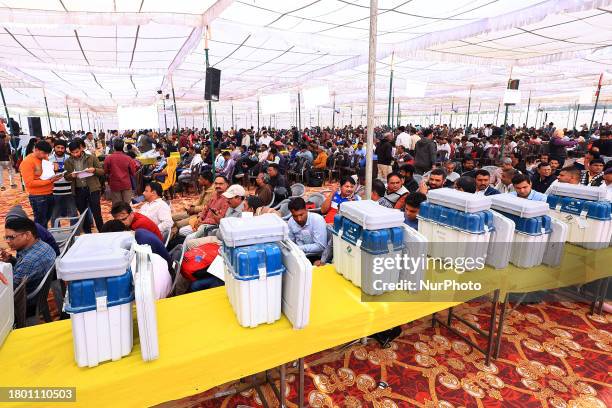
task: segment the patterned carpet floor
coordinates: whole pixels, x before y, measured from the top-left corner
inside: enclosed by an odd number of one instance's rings
[[[589,316],[588,304],[560,301],[520,306],[507,317],[500,357],[489,366],[484,365],[483,355],[444,328],[432,328],[429,317],[404,325],[402,335],[387,348],[381,348],[376,341],[328,350],[306,357],[305,405],[316,408],[373,408],[413,407],[427,408],[492,407],[595,408],[612,407],[612,314]],[[231,393],[244,384],[238,380],[197,395],[163,404],[164,407],[244,408],[264,406],[254,389]],[[19,190],[9,189],[0,193],[0,236],[4,235],[4,217],[11,206],[20,204],[31,214],[26,194]],[[488,325],[488,304],[472,302],[457,308],[458,313],[485,330]],[[290,367],[288,378],[288,407],[297,407],[296,369]],[[270,386],[262,386],[263,395],[271,407],[279,407]],[[173,207],[178,208],[195,199],[193,194],[185,198],[178,195],[172,202]],[[102,206],[105,220],[109,218],[110,202],[104,201]],[[455,329],[468,332],[463,324],[455,322]],[[473,335],[472,340],[482,341]]]

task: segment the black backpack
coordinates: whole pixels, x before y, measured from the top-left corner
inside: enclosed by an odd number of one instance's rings
[[[378,341],[382,348],[388,348],[393,340],[400,336],[402,332],[401,327],[402,326],[398,326],[378,333],[373,334],[371,337],[377,341]]]

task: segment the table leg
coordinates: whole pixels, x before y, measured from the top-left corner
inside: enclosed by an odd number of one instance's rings
[[[507,293],[501,306],[500,315],[499,319],[498,326],[496,341],[494,358],[498,359],[500,351],[502,340],[503,327],[507,305],[509,300],[509,293]]]
[[[494,292],[493,299],[489,330],[488,337],[487,351],[485,359],[485,365],[489,365],[493,348],[495,329],[495,324],[497,312],[497,308],[499,300],[499,296],[500,290],[496,289]]]
[[[601,315],[603,310],[603,306],[605,302],[610,280],[610,277],[606,277],[608,278],[605,278],[605,283],[600,294],[600,301],[598,309],[598,314],[600,314]]]
[[[285,408],[286,406],[285,402],[286,390],[286,368],[284,363],[280,367],[280,396],[279,400],[281,408]]]
[[[601,279],[597,282],[597,286],[595,292],[595,296],[593,301],[591,305],[590,314],[593,315],[596,311],[601,291],[602,283],[602,279]]]
[[[436,318],[437,320],[436,315],[435,311],[432,315],[432,328],[435,328]]]
[[[304,394],[305,382],[304,384],[305,377],[304,362],[304,358],[300,358],[298,361],[299,369],[298,392],[298,406],[299,408],[303,408],[304,406],[304,398],[305,398]]]
[[[451,322],[453,314],[453,308],[451,308],[453,307],[449,308],[448,313],[447,323],[450,327],[451,323]]]

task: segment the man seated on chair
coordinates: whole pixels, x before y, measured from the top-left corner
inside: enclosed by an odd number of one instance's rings
[[[172,217],[178,229],[190,225],[197,225],[198,215],[202,210],[204,206],[208,204],[215,191],[213,185],[214,177],[210,171],[204,171],[198,177],[198,184],[203,189],[196,203],[188,206],[184,205],[184,211],[174,214]]]
[[[321,213],[325,215],[325,222],[328,224],[333,224],[334,218],[338,211],[341,204],[348,201],[356,201],[361,200],[359,196],[354,194],[355,190],[355,180],[350,176],[343,176],[339,184],[336,184],[321,206]]]
[[[181,183],[189,182],[192,177],[192,171],[196,165],[202,162],[203,160],[201,156],[201,148],[192,146],[188,149],[189,161],[185,161],[177,168],[178,182]]]
[[[231,179],[233,176],[234,171],[236,163],[229,152],[225,150],[222,154],[224,159],[224,165],[222,169],[218,169],[218,174],[225,176],[231,183]]]
[[[289,232],[289,237],[306,255],[308,259],[312,262],[320,260],[322,254],[326,247],[328,242],[327,235],[327,227],[324,218],[320,215],[314,212],[309,212],[306,208],[306,204],[303,198],[297,197],[291,200],[288,207],[292,216],[288,222]]]
[[[264,205],[268,205],[271,203],[273,195],[272,189],[270,185],[266,183],[266,179],[264,173],[260,172],[257,176],[255,180],[256,186],[255,194],[261,201]]]
[[[163,192],[161,184],[154,182],[150,182],[145,187],[143,194],[145,201],[133,207],[138,210],[138,212],[147,217],[157,225],[162,235],[169,233],[174,223],[172,218],[171,209],[167,203],[162,198]]]
[[[5,225],[5,239],[10,249],[16,251],[16,257],[12,256],[9,252],[4,249],[0,250],[0,261],[4,262],[11,263],[13,267],[13,285],[16,289],[23,279],[27,277],[26,292],[29,294],[35,291],[47,272],[54,264],[56,257],[55,251],[46,243],[39,239],[35,222],[29,219],[20,217],[8,219]]]
[[[54,250],[55,254],[59,256],[60,250],[58,244],[53,236],[46,228],[36,222],[35,224],[37,231],[37,235],[40,240],[48,244]],[[29,219],[29,218],[21,206],[22,205],[17,205],[9,209],[5,217],[5,222],[14,219]]]
[[[195,226],[188,225],[183,227],[179,230],[179,234],[185,237],[195,232],[197,233],[191,238],[198,238],[207,236],[215,230],[217,229],[220,219],[224,217],[229,206],[228,200],[223,195],[229,186],[228,180],[223,176],[217,176],[214,181],[214,187],[215,191],[208,203],[209,204],[204,205],[200,214],[198,224]]]
[[[146,216],[140,213],[133,212],[130,204],[123,202],[119,202],[112,206],[111,213],[114,219],[122,222],[130,229],[135,231],[137,229],[142,228],[147,230],[154,234],[159,240],[164,241],[163,237],[157,225],[150,219]]]

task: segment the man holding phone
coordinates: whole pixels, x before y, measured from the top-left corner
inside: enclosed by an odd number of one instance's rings
[[[229,206],[228,199],[222,195],[224,194],[229,187],[229,183],[226,177],[222,176],[217,176],[214,180],[213,186],[215,190],[207,205],[204,205],[199,216],[199,225],[195,238],[208,236],[211,231],[215,230],[218,226],[220,221],[225,215]],[[185,227],[180,230],[180,234],[185,236],[191,233]]]

